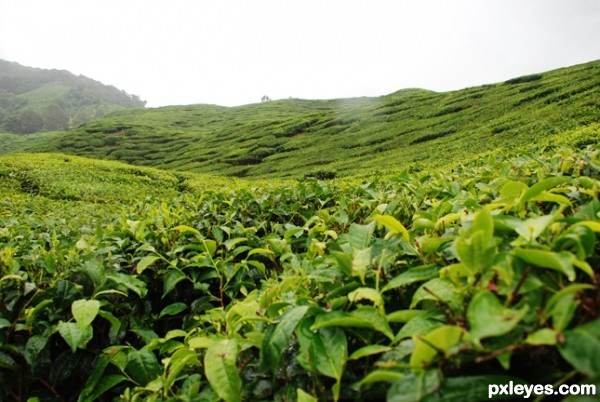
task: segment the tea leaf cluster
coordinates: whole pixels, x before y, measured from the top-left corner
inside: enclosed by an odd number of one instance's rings
[[[0,157],[3,194],[0,204],[0,396],[1,400],[125,400],[184,401],[445,400],[448,396],[467,401],[486,399],[488,383],[551,384],[599,382],[600,332],[598,285],[600,214],[600,152],[596,144],[581,149],[559,146],[525,149],[512,156],[493,155],[468,163],[458,163],[439,170],[405,171],[391,176],[261,183],[212,179],[58,155]]]

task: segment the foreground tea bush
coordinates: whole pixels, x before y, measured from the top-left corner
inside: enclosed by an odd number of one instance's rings
[[[598,149],[553,149],[500,161],[492,157],[475,165],[436,172],[415,172],[367,181],[303,181],[296,184],[189,192],[164,201],[150,197],[95,211],[78,201],[65,201],[72,215],[44,210],[43,194],[4,198],[0,207],[0,399],[5,400],[144,400],[167,401],[315,400],[464,401],[488,399],[488,384],[551,384],[599,382],[600,334],[598,279],[600,218]]]

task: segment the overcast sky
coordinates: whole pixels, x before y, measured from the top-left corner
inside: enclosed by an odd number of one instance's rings
[[[210,0],[0,0],[0,58],[35,67],[65,69],[115,86],[148,101],[149,107],[180,104],[207,103],[229,106],[259,102],[263,94],[275,99],[291,97],[313,99],[384,95],[400,89],[416,87],[444,91],[501,81],[518,76],[600,59],[600,0]]]

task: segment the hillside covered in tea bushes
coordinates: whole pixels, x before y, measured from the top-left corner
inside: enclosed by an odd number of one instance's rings
[[[249,181],[166,171],[58,154],[19,154],[0,157],[0,397],[4,401],[111,401],[115,400],[194,401],[449,401],[488,401],[488,384],[553,385],[534,397],[552,400],[565,390],[583,393],[600,384],[600,294],[598,287],[600,212],[600,153],[597,124],[508,152],[497,150],[448,167],[406,170],[387,176],[348,177],[342,180]]]
[[[549,136],[600,122],[600,61],[519,77],[504,82],[442,93],[419,89],[405,89],[382,97],[329,100],[285,99],[237,107],[223,107],[211,105],[172,106],[154,109],[126,109],[111,113],[67,132],[28,138],[0,134],[0,152],[59,152],[99,159],[112,159],[132,164],[229,176],[261,178],[270,177],[301,177],[307,173],[323,171],[342,175],[400,170],[412,165],[426,167],[443,166],[450,162],[462,162],[481,152],[501,148],[508,149],[539,141]]]
[[[596,401],[600,384],[600,150],[599,61],[559,70],[520,77],[501,83],[445,93],[411,89],[378,98],[316,101],[290,99],[232,108],[202,105],[117,111],[68,131],[22,135],[0,133],[0,401],[158,401],[162,402],[321,401],[365,401],[415,402],[513,400],[524,396],[493,393],[493,386],[529,390],[532,400]]]

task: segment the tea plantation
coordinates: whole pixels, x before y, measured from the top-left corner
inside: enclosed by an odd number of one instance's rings
[[[10,152],[58,152],[98,159],[110,159],[137,165],[247,178],[296,178],[319,170],[342,175],[397,171],[416,164],[422,168],[441,167],[453,162],[464,162],[480,153],[500,148],[508,149],[541,141],[552,135],[600,122],[600,60],[562,69],[510,79],[504,82],[442,93],[419,89],[405,89],[382,97],[327,100],[284,99],[231,108],[211,105],[172,106],[154,109],[126,109],[112,113],[69,131],[22,136],[0,133],[0,154]]]
[[[550,72],[520,77],[497,84],[444,93],[413,89],[381,97],[326,101],[279,100],[235,108],[202,105],[116,112],[66,132],[51,132],[21,136],[0,132],[0,401],[161,401],[165,402],[252,401],[443,401],[522,400],[523,396],[498,392],[505,387],[530,390],[531,400],[597,401],[600,384],[600,105],[600,61]],[[596,395],[561,395],[565,389],[579,394],[596,389]]]
[[[509,152],[487,152],[467,163],[455,163],[439,169],[410,169],[384,176],[357,177],[325,181],[248,181],[165,171],[57,154],[19,154],[0,157],[0,399],[4,401],[304,401],[467,401],[488,400],[488,384],[505,384],[600,385],[600,294],[598,287],[600,212],[600,130],[596,124]]]

